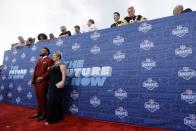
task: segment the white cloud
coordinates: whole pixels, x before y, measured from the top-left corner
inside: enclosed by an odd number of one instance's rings
[[[167,16],[171,15],[174,6],[178,4],[182,4],[186,7],[189,7],[196,10],[196,4],[195,0],[164,0],[164,2],[161,0],[54,0],[16,0],[18,1],[10,0],[0,0],[0,18],[1,16],[0,25],[0,39],[1,43],[0,54],[0,63],[2,63],[4,51],[10,49],[11,44],[17,42],[17,38],[20,34],[26,38],[31,36],[36,37],[38,33],[44,32],[44,33],[48,34],[52,31],[56,36],[59,35],[59,25],[66,25],[69,30],[73,31],[73,27],[76,25],[80,25],[82,28],[82,30],[86,30],[86,23],[89,18],[95,19],[98,29],[107,28],[113,23],[112,13],[116,11],[120,12],[122,17],[126,16],[126,11],[128,6],[133,5],[136,9],[136,13],[143,15],[149,19],[153,19]]]

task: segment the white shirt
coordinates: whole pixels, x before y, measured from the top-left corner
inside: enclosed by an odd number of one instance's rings
[[[88,32],[91,32],[97,30],[96,26],[94,25],[96,24],[91,24],[91,25],[88,30],[90,31]]]

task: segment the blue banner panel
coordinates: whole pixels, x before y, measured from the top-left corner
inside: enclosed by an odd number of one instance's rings
[[[31,84],[32,75],[36,61],[39,59],[39,50],[43,47],[48,47],[53,52],[58,50],[62,51],[63,60],[67,67],[67,77],[66,86],[64,94],[64,107],[65,113],[70,113],[81,116],[97,119],[120,122],[130,124],[172,129],[179,131],[185,131],[196,130],[196,13],[194,12],[172,17],[170,17],[128,25],[111,29],[98,30],[93,32],[83,34],[79,36],[75,36],[53,40],[46,42],[40,42],[34,45],[20,49],[5,51],[4,60],[4,66],[0,80],[0,101],[15,104],[33,107],[36,107],[36,100],[34,88]]]

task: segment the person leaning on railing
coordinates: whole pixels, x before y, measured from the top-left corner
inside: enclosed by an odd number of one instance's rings
[[[97,27],[95,25],[95,21],[93,19],[89,19],[87,23],[88,28],[88,32],[91,32],[97,30]]]
[[[26,44],[26,42],[22,36],[19,36],[18,38],[19,42],[15,44],[13,44],[13,48],[21,48],[25,46]]]
[[[81,34],[80,27],[81,26],[76,25],[75,27],[74,25],[75,35],[80,35]]]
[[[50,32],[49,37],[50,40],[57,39],[52,32],[51,34]]]
[[[113,17],[115,24],[114,22],[111,26],[111,28],[124,25],[125,23],[125,22],[120,20],[120,13],[119,12],[115,12],[113,13]]]
[[[141,15],[135,15],[135,8],[132,6],[127,9],[128,16],[123,19],[127,22],[125,23],[134,23],[142,21],[147,20],[146,18]]]
[[[62,26],[60,27],[61,33],[59,36],[60,37],[64,37],[71,36],[71,32],[66,30],[68,29],[64,26]]]
[[[188,8],[184,10],[184,9],[183,5],[178,5],[174,7],[173,11],[173,15],[176,15],[184,13],[192,12],[193,11],[189,8]]]
[[[40,33],[39,35],[38,33],[37,39],[40,41],[46,41],[48,38],[46,34],[42,33]]]

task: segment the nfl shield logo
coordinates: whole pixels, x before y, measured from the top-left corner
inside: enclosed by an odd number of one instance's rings
[[[22,89],[21,85],[20,84],[17,88],[17,90],[20,94],[22,90]]]
[[[73,100],[76,100],[79,96],[79,92],[75,90],[73,90],[70,95]]]
[[[16,101],[17,104],[21,102],[21,98],[19,96],[18,98],[17,96]]]
[[[30,60],[33,64],[36,60],[35,56],[32,56]]]
[[[8,98],[12,98],[12,92],[8,92],[7,96]]]
[[[17,50],[14,50],[13,53],[14,57],[17,53]]]
[[[157,82],[157,81],[152,80],[152,78],[148,78],[147,80],[143,82],[143,87],[147,88],[149,90],[153,90],[153,89],[158,87],[159,86]]]
[[[196,101],[196,92],[195,94],[192,90],[188,89],[190,90],[186,90],[185,92],[181,93],[181,100],[183,100],[189,103],[190,104],[194,104]]]
[[[196,71],[188,67],[184,67],[178,71],[178,77],[181,77],[185,80],[189,80],[194,77],[195,77],[196,73]]]
[[[94,107],[96,107],[100,105],[101,103],[100,99],[96,96],[93,96],[90,100],[90,104]]]
[[[115,97],[116,97],[120,100],[122,100],[127,97],[127,93],[124,89],[120,88],[116,90],[115,93]]]
[[[95,32],[92,33],[90,37],[92,40],[96,40],[100,37],[100,33],[99,33],[95,31]]]
[[[37,48],[34,44],[31,49],[33,51],[35,51]]]
[[[15,64],[16,60],[16,58],[13,58],[12,61],[13,64]]]
[[[179,57],[185,58],[191,54],[192,54],[192,49],[190,47],[186,47],[186,45],[180,45],[180,47],[176,49],[175,50],[175,55],[177,56],[181,56]]]
[[[118,62],[120,62],[124,60],[126,56],[125,53],[120,52],[122,51],[118,51],[113,55],[113,59],[117,61]]]
[[[144,103],[144,108],[153,113],[154,112],[160,109],[159,103],[156,102],[152,99],[148,99],[150,100]]]
[[[32,93],[30,92],[27,93],[27,98],[30,99],[32,98]]]
[[[11,89],[13,88],[13,83],[9,83],[8,88]]]
[[[196,130],[196,115],[194,114],[190,114],[189,116],[184,118],[184,124],[188,126],[194,130]]]
[[[142,67],[148,70],[150,70],[154,67],[156,67],[156,62],[153,60],[149,58],[145,58],[147,59],[141,63]]]
[[[72,50],[75,51],[76,51],[80,48],[80,44],[78,43],[74,43],[72,46]]]
[[[24,59],[26,57],[25,53],[22,53],[21,55],[21,59]]]
[[[100,47],[99,47],[96,45],[94,45],[90,50],[91,53],[95,55],[97,55],[100,51]]]
[[[7,55],[5,58],[5,61],[8,61],[9,59],[9,57]]]
[[[177,37],[182,37],[188,33],[189,33],[189,31],[188,27],[184,27],[181,25],[178,26],[174,29],[172,31],[172,35],[179,36]]]
[[[119,117],[121,119],[123,119],[128,116],[128,111],[122,107],[120,107],[115,110],[115,115]]]
[[[59,46],[63,45],[63,40],[62,39],[58,39],[56,43],[57,46]]]
[[[152,29],[152,25],[145,22],[144,22],[138,27],[138,31],[141,32],[146,33]]]
[[[71,107],[70,105],[69,111],[70,109],[70,112],[74,114],[78,112],[79,109],[78,108],[74,103]]]
[[[125,40],[123,39],[125,38],[119,35],[114,38],[113,39],[113,44],[118,45],[122,45],[123,44]]]
[[[4,90],[5,86],[4,88],[4,85],[1,85],[1,90]]]
[[[144,40],[141,44],[140,42],[140,48],[145,50],[146,51],[147,51],[154,47],[154,43],[148,40]]]

